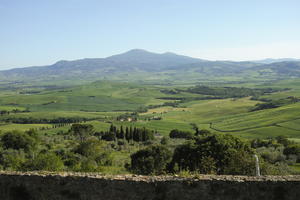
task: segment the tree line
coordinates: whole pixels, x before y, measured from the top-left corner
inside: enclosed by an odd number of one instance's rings
[[[265,175],[285,175],[294,173],[288,165],[296,163],[300,163],[300,144],[293,142],[282,136],[266,140],[255,139],[250,142],[228,134],[224,135],[219,135],[206,132],[200,135],[193,137],[183,144],[175,147],[173,150],[165,145],[153,145],[131,154],[131,163],[126,166],[128,170],[134,173],[147,175],[172,174],[176,174],[184,172],[191,173],[229,175],[255,175],[255,164],[254,154],[257,154],[259,158],[259,164],[261,169],[261,173]]]
[[[27,117],[29,118],[21,117],[13,117],[9,118],[6,118],[1,120],[7,123],[26,124],[69,124],[74,123],[85,122],[89,120],[93,120],[94,119],[89,119],[82,117],[61,117],[52,119],[42,118],[37,118]]]
[[[223,98],[238,98],[252,96],[256,97],[264,94],[277,92],[281,90],[276,89],[268,88],[257,89],[247,88],[240,87],[242,88],[232,87],[210,87],[199,85],[194,87],[193,87],[186,90],[187,92],[206,95],[211,95]]]
[[[15,109],[10,110],[12,111],[6,110],[0,110],[0,114],[1,116],[6,115],[10,115],[11,113],[15,113],[13,114],[18,113],[20,113],[31,112],[27,109],[23,110]]]
[[[120,128],[117,127],[112,124],[111,125],[108,131],[102,131],[95,133],[95,135],[100,137],[103,140],[109,141],[113,141],[119,139],[127,140],[127,142],[133,141],[136,142],[144,142],[155,139],[154,138],[154,131],[144,128],[146,127],[141,128],[135,127],[130,126],[130,127],[125,126],[127,127],[120,126]]]

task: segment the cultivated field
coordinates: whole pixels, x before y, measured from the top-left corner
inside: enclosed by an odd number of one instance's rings
[[[292,139],[300,138],[300,103],[295,103],[271,109],[260,110],[253,112],[249,110],[261,101],[253,100],[249,97],[237,98],[213,99],[201,100],[205,95],[191,93],[183,91],[191,85],[145,85],[130,83],[123,83],[103,81],[99,81],[81,86],[56,89],[45,89],[32,92],[33,90],[25,87],[20,89],[1,91],[0,110],[5,110],[10,111],[10,115],[2,115],[1,119],[10,118],[52,119],[61,118],[85,118],[88,124],[91,119],[96,128],[100,130],[105,129],[109,124],[145,127],[155,130],[162,135],[168,135],[171,129],[190,130],[194,127],[190,124],[195,124],[202,129],[207,129],[213,132],[220,133],[230,133],[247,138],[266,138],[281,135],[285,135]],[[292,96],[298,97],[300,93],[300,81],[296,79],[276,82],[262,83],[256,85],[252,82],[248,83],[229,84],[230,87],[275,88],[277,89],[290,88],[290,90],[277,92],[270,94],[261,96],[260,98],[275,99],[280,99]],[[3,131],[15,129],[24,130],[35,128],[39,130],[43,127],[52,127],[47,130],[42,130],[42,132],[53,132],[62,129],[62,127],[55,128],[50,124],[23,124],[6,123],[2,121],[0,128]],[[140,117],[135,121],[128,122],[127,120],[121,121],[115,120],[120,114],[137,112]],[[161,91],[176,89],[183,90],[180,92],[169,94]],[[13,113],[14,108],[21,111],[28,110],[31,112],[21,112]],[[178,102],[174,107],[167,104],[169,102]],[[176,99],[190,99],[191,100],[179,101]],[[160,120],[154,120],[149,118],[158,118],[159,116]],[[63,128],[65,131],[69,125],[65,125]],[[157,106],[152,108],[148,105]]]

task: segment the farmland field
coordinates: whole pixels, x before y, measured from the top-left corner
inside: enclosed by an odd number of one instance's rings
[[[134,153],[152,145],[164,144],[172,151],[187,142],[187,138],[176,138],[170,137],[170,133],[175,130],[196,136],[198,131],[207,131],[220,137],[230,135],[236,136],[248,144],[257,140],[265,141],[265,147],[255,149],[258,155],[264,156],[267,147],[270,155],[268,162],[272,164],[273,159],[280,152],[278,159],[285,158],[284,167],[273,166],[284,171],[269,171],[268,174],[300,174],[298,161],[283,154],[282,144],[274,143],[278,138],[285,137],[293,143],[300,143],[300,79],[264,82],[257,80],[242,82],[231,82],[225,78],[216,82],[206,81],[197,83],[185,82],[167,83],[163,82],[155,83],[122,82],[110,81],[98,81],[90,83],[66,85],[32,87],[31,85],[20,85],[14,88],[3,86],[0,90],[0,137],[10,134],[19,134],[33,131],[38,134],[40,143],[36,147],[41,155],[54,153],[64,160],[64,168],[73,171],[94,171],[111,174],[125,174],[131,172],[127,167]],[[97,146],[92,147],[97,153],[99,149],[105,152],[102,156],[110,162],[95,164],[99,158],[87,156],[84,152],[78,153],[78,148],[83,144],[73,135],[72,128],[79,125],[93,127],[93,139],[97,138]],[[25,169],[26,165],[18,165],[18,162],[32,164],[30,160],[23,160],[23,150],[19,150],[18,157],[19,161],[14,161],[13,156],[15,151],[7,150],[4,156],[8,156],[8,164],[2,162],[6,169],[13,169],[9,166],[14,165],[14,170]],[[125,131],[135,133],[139,130],[154,134],[152,140],[143,142],[126,139],[124,135]],[[110,133],[120,134],[123,130],[123,136],[111,137]],[[275,151],[273,146],[280,145]],[[92,139],[86,142],[96,142]]]
[[[262,103],[259,99],[253,101],[250,97],[234,98],[210,99],[200,99],[207,96],[184,91],[192,85],[146,85],[131,83],[124,83],[104,81],[98,81],[93,83],[84,85],[50,90],[45,89],[37,92],[27,94],[26,91],[30,91],[26,87],[10,91],[5,90],[0,92],[0,110],[5,110],[10,111],[10,115],[1,115],[2,123],[0,130],[5,131],[15,129],[21,130],[46,126],[51,126],[51,124],[28,124],[24,125],[18,124],[5,124],[4,119],[25,118],[35,119],[78,118],[83,118],[87,121],[93,120],[103,124],[95,126],[98,128],[105,127],[112,122],[117,125],[133,125],[139,127],[146,127],[157,131],[163,135],[168,135],[169,131],[175,128],[185,130],[192,130],[193,126],[190,124],[196,124],[199,128],[204,128],[216,133],[229,133],[247,138],[264,138],[281,135],[285,135],[292,139],[300,138],[300,103],[295,103],[271,109],[267,109],[250,112],[250,109],[254,107],[257,103]],[[251,82],[247,84],[230,84],[230,87],[271,88],[281,89],[286,88],[290,89],[265,95],[261,95],[260,98],[275,99],[279,99],[286,98],[290,96],[299,96],[300,84],[299,79],[290,80],[266,83],[260,83],[256,85]],[[116,117],[122,114],[132,112],[138,112],[139,120],[130,122],[116,120]],[[160,120],[144,120],[153,117],[151,118],[160,117]],[[166,90],[178,90],[179,92],[167,93]],[[21,111],[13,114],[14,108]],[[167,103],[174,103],[175,101],[176,105],[171,105]],[[29,112],[23,112],[26,108]],[[186,99],[183,101],[178,101],[181,99]],[[50,131],[55,131],[55,128]]]

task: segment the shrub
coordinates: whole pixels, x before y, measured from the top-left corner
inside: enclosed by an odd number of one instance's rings
[[[247,163],[254,162],[253,153],[253,149],[246,143],[237,138],[230,135],[207,135],[205,136],[197,137],[187,143],[176,148],[170,166],[170,171],[176,172],[175,166],[177,166],[177,170],[188,170],[194,172],[206,173],[229,174],[253,174],[248,169],[249,165],[244,165],[239,160],[247,161]],[[253,164],[253,169],[255,169],[255,164]]]
[[[79,139],[81,143],[82,142],[85,141],[87,138],[94,134],[94,129],[93,125],[89,124],[73,124],[70,129],[69,132],[71,133]]]
[[[35,170],[54,171],[60,171],[64,169],[64,165],[63,162],[60,157],[53,153],[45,153],[47,154],[40,153],[29,165],[29,170]]]
[[[13,149],[18,150],[23,149],[27,152],[33,149],[36,144],[36,142],[35,138],[32,137],[26,133],[15,131],[10,131],[12,132],[8,132],[1,136],[1,142],[4,149]]]
[[[300,144],[292,144],[288,145],[284,150],[283,153],[286,155],[291,155],[291,154],[295,155],[299,155],[300,153]]]
[[[169,135],[171,139],[172,138],[183,138],[190,139],[194,136],[193,135],[191,132],[178,130],[179,129],[175,129],[171,130]]]
[[[23,165],[26,161],[26,155],[24,151],[22,150],[8,149],[0,152],[0,163],[4,170],[21,170]]]
[[[145,149],[139,151],[131,155],[131,162],[130,171],[134,172],[134,173],[147,175],[152,174],[162,174],[166,172],[166,169],[167,165],[171,159],[172,156],[171,153],[166,147],[157,145],[155,146],[151,146]]]
[[[170,142],[169,141],[167,137],[163,137],[160,142],[162,145],[166,145]]]
[[[197,130],[195,134],[196,136],[203,135],[208,135],[212,133],[208,130],[204,129],[200,130]]]

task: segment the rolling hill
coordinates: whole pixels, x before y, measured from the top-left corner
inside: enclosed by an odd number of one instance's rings
[[[80,81],[109,80],[132,81],[193,81],[230,79],[239,81],[249,79],[273,80],[294,77],[300,77],[300,61],[290,61],[276,62],[268,64],[248,61],[243,62],[223,61],[213,61],[205,60],[179,55],[172,53],[166,53],[158,54],[139,49],[135,49],[124,53],[104,58],[89,58],[71,61],[60,61],[52,65],[20,68],[11,69],[11,70],[0,71],[0,81],[36,82],[41,81],[45,82],[70,81]]]

